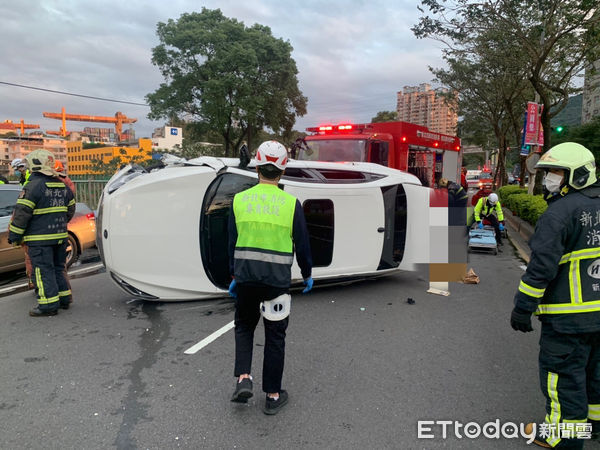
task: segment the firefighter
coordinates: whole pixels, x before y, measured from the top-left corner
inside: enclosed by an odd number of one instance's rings
[[[68,177],[64,169],[64,165],[63,164],[60,160],[56,160],[55,163],[54,168],[55,172],[57,172],[59,180],[65,183],[65,184],[72,192],[74,196],[76,192],[76,188],[75,185],[72,180]]]
[[[511,315],[511,325],[513,329],[524,332],[532,332],[531,315],[535,314],[542,323],[540,343],[539,364],[541,388],[546,400],[545,428],[551,431],[545,440],[540,437],[534,442],[543,447],[583,449],[583,440],[559,433],[570,424],[590,422],[595,438],[600,434],[600,300],[600,184],[597,180],[594,156],[588,149],[576,143],[568,142],[553,147],[541,157],[535,168],[546,170],[544,184],[547,194],[548,208],[538,220],[534,234],[530,241],[531,259],[521,280],[514,299],[514,308]]]
[[[461,183],[460,183],[465,192],[468,192],[468,185],[466,177],[467,172],[467,168],[466,167],[462,167],[461,170]]]
[[[457,183],[450,181],[446,178],[440,178],[437,185],[441,188],[446,188],[448,192],[449,222],[449,226],[466,226],[466,210],[468,199],[468,195],[465,189]]]
[[[484,228],[483,220],[486,220],[494,227],[496,240],[499,246],[503,246],[501,232],[504,231],[504,218],[502,208],[497,195],[498,194],[492,193],[489,196],[480,198],[474,208],[474,217],[480,229]]]
[[[234,276],[229,288],[230,295],[235,298],[235,363],[234,374],[237,378],[236,388],[230,401],[244,403],[252,396],[251,368],[254,330],[262,313],[265,333],[262,388],[266,395],[264,414],[275,415],[288,401],[288,393],[281,388],[285,353],[285,337],[289,319],[290,298],[288,292],[291,281],[291,269],[294,251],[306,286],[302,293],[310,292],[314,283],[311,277],[312,263],[308,232],[302,206],[295,197],[278,188],[278,183],[287,165],[288,157],[286,148],[277,141],[266,141],[259,146],[256,156],[256,168],[260,182],[256,186],[235,195],[229,219],[229,250],[230,270]]]
[[[71,292],[63,274],[66,258],[67,234],[67,224],[74,214],[75,202],[72,192],[61,182],[57,181],[56,174],[53,169],[55,161],[53,154],[45,150],[36,150],[27,155],[26,159],[31,174],[19,196],[9,228],[9,242],[16,245],[26,242],[33,267],[33,278],[38,298],[38,306],[28,313],[34,317],[56,315],[59,307],[67,310],[71,301]]]

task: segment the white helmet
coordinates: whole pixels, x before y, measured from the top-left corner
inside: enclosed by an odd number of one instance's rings
[[[256,165],[259,166],[268,164],[272,164],[279,169],[283,171],[287,165],[288,159],[287,149],[280,143],[274,140],[264,142],[258,147],[256,155]]]
[[[277,321],[282,320],[289,316],[291,305],[291,296],[288,294],[282,294],[274,299],[267,301],[261,302],[259,306],[261,315],[266,319],[272,321]]]
[[[488,200],[491,205],[495,205],[498,201],[498,197],[496,193],[492,193],[488,196]]]
[[[20,166],[25,166],[25,161],[19,158],[15,158],[11,163],[11,167],[14,169],[18,168]]]

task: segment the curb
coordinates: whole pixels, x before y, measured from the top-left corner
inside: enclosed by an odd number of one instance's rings
[[[69,279],[74,279],[101,272],[105,270],[104,265],[101,263],[92,266],[80,269],[75,270],[68,272]],[[19,284],[0,289],[0,298],[5,296],[30,290],[27,282]]]
[[[529,264],[531,251],[527,244],[534,232],[534,228],[528,223],[513,214],[509,211],[504,211],[505,220],[512,230],[508,235],[511,242],[516,249],[520,257]]]

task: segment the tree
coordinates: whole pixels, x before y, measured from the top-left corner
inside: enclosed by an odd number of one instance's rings
[[[225,144],[225,154],[230,155],[245,139],[250,143],[254,135],[265,127],[277,132],[291,130],[297,117],[305,114],[307,100],[302,94],[298,86],[296,63],[291,56],[292,47],[289,42],[273,37],[269,28],[258,24],[248,27],[236,20],[225,17],[220,11],[203,8],[201,12],[184,14],[176,21],[171,19],[166,23],[159,22],[156,30],[161,43],[153,49],[152,63],[159,68],[165,80],[156,91],[146,96],[151,109],[148,117],[155,120],[162,117],[183,116],[221,134]]]
[[[424,14],[413,30],[418,37],[431,37],[441,40],[451,49],[471,49],[478,37],[492,32],[498,35],[504,34],[506,45],[517,53],[526,55],[522,62],[528,80],[539,96],[543,108],[541,120],[544,131],[544,148],[547,149],[550,141],[550,119],[565,107],[570,93],[577,91],[573,81],[585,66],[600,57],[600,14],[597,1],[583,0],[484,0],[477,2],[466,0],[456,0],[449,2],[438,0],[420,0],[423,7],[428,9],[431,16],[426,15],[424,8],[419,8]]]
[[[398,119],[398,113],[395,111],[380,111],[371,119],[371,123],[397,121]]]

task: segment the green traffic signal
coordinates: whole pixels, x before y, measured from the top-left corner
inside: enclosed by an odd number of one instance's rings
[[[555,128],[555,130],[557,133],[561,133],[563,131],[563,127],[561,126],[559,126]]]

